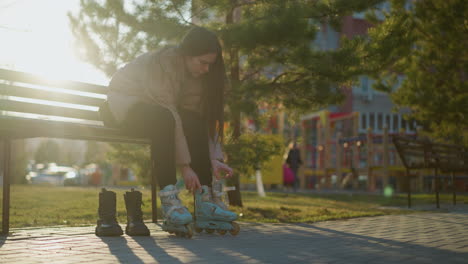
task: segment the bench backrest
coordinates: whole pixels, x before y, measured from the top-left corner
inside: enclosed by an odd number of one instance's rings
[[[468,149],[462,146],[436,143],[426,140],[414,139],[402,136],[395,135],[392,140],[399,154],[402,161],[406,168],[410,169],[437,168],[446,171],[468,171]]]
[[[22,72],[0,69],[0,114],[2,113],[11,116],[20,116],[30,118],[56,120],[83,123],[100,124],[100,118],[97,111],[100,104],[106,99],[107,87],[98,85],[80,82],[70,81],[48,80],[32,74]]]

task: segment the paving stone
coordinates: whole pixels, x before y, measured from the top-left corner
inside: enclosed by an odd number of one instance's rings
[[[178,263],[349,263],[426,263],[430,262],[457,263],[465,263],[468,258],[468,214],[461,212],[439,213],[430,212],[405,215],[392,215],[323,222],[312,224],[281,224],[241,223],[241,232],[238,236],[198,233],[191,239],[179,238],[161,231],[160,226],[152,223],[148,223],[151,233],[150,237],[130,237],[125,235],[121,237],[98,238],[94,234],[94,227],[57,227],[12,229],[13,234],[7,237],[0,237],[0,263]]]

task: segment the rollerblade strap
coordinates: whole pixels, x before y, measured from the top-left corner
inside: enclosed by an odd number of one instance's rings
[[[168,209],[166,213],[165,211],[165,215],[168,217],[170,217],[170,216],[174,210],[181,209],[187,208],[186,207],[179,205],[181,206],[173,206],[169,208],[169,211]]]
[[[226,191],[231,191],[236,190],[236,187],[234,186],[232,187],[223,187],[222,191],[219,191],[213,190],[213,195],[217,196],[215,197],[220,197],[224,195]]]
[[[162,197],[164,197],[174,195],[179,193],[180,191],[177,189],[170,191],[165,191],[159,192],[159,196]]]

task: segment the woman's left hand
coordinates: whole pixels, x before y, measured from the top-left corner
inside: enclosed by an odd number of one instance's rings
[[[222,172],[226,173],[224,175],[225,179],[233,176],[233,169],[228,166],[220,161],[218,160],[212,160],[211,162],[214,175],[216,178],[217,179],[223,178],[222,177],[221,171]]]

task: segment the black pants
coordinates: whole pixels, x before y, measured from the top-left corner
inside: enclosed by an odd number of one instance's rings
[[[158,105],[142,104],[138,104],[131,109],[122,125],[122,129],[130,135],[146,137],[151,138],[151,151],[153,171],[161,189],[170,184],[176,184],[175,143],[175,121],[171,112],[167,109]],[[205,122],[199,113],[181,109],[178,111],[181,118],[184,132],[187,142],[191,158],[191,167],[197,175],[201,184],[211,186],[212,177],[211,172],[211,164],[209,152],[208,135]]]
[[[296,191],[298,189],[299,185],[299,177],[298,172],[299,168],[291,168],[292,171],[294,176],[294,181],[292,185],[293,189]]]

